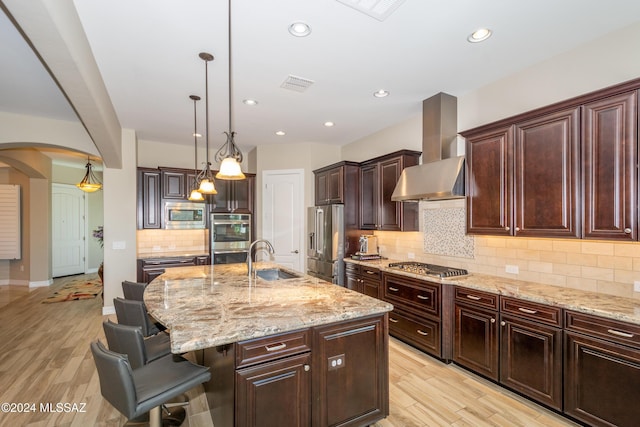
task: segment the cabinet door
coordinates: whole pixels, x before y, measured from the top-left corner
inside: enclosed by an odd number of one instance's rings
[[[378,184],[378,164],[372,164],[370,165],[362,166],[360,178],[361,185],[360,198],[360,228],[367,230],[374,230],[378,228],[378,205],[379,201]]]
[[[157,229],[161,228],[161,222],[162,218],[161,209],[161,173],[157,170],[144,170],[140,169],[138,173],[138,228],[149,229]]]
[[[329,188],[329,182],[328,184],[329,176],[328,171],[323,171],[315,174],[315,205],[318,206],[329,204],[329,198],[328,194]]]
[[[513,126],[483,132],[477,135],[469,136],[466,141],[467,217],[467,233],[472,234],[509,235],[513,234],[512,226],[513,220]]]
[[[213,195],[213,202],[211,212],[226,213],[231,211],[231,207],[229,201],[232,196],[232,190],[231,185],[232,181],[226,180],[215,180],[215,186],[217,194]]]
[[[516,125],[515,166],[515,206],[515,235],[530,237],[579,237],[581,230],[578,203],[579,153],[579,108],[573,108],[542,116]]]
[[[482,310],[474,307],[456,303],[454,307],[455,314],[454,329],[454,338],[453,361],[491,379],[498,380],[499,376],[498,330],[497,312]]]
[[[518,391],[539,402],[558,410],[562,410],[562,329],[555,328],[509,316],[503,314],[501,318],[501,334],[500,383]]]
[[[313,427],[340,426],[360,426],[369,425],[387,416],[389,411],[388,390],[389,381],[388,374],[388,350],[387,315],[318,327],[314,329],[313,352],[314,374],[312,384],[314,400]]]
[[[640,389],[640,351],[624,346],[570,332],[565,332],[565,361],[564,412],[573,417],[594,426],[611,426],[628,427],[637,426],[640,419],[640,406],[637,401],[638,393]]]
[[[252,214],[254,209],[253,203],[254,199],[254,185],[255,177],[251,176],[248,176],[243,180],[232,181],[233,193],[232,208],[232,212]]]
[[[344,183],[343,179],[344,173],[344,167],[339,167],[328,171],[327,184],[327,193],[329,204],[340,203],[344,203],[343,195],[343,191]]]
[[[311,377],[310,366],[311,356],[309,352],[297,356],[293,356],[276,361],[242,369],[236,370],[236,400],[235,427],[308,427],[311,423]]]
[[[637,208],[636,203],[638,178],[636,169],[637,153],[636,135],[637,131],[637,92],[630,92],[584,105],[583,110],[582,146],[583,166],[584,238],[596,238],[637,241]]]
[[[168,199],[179,199],[183,200],[187,199],[186,189],[187,187],[185,181],[186,178],[185,173],[174,171],[163,171],[161,172],[162,176],[162,188],[163,198]]]
[[[401,158],[394,158],[380,163],[379,170],[380,178],[379,189],[380,193],[379,218],[379,230],[397,231],[401,230],[402,221],[401,212],[402,202],[397,202],[391,201],[391,197],[399,178],[403,168]]]

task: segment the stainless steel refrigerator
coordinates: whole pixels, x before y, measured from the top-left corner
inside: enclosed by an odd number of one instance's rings
[[[307,274],[344,286],[345,229],[344,220],[344,206],[336,204],[308,208],[307,228],[308,232],[307,255]]]

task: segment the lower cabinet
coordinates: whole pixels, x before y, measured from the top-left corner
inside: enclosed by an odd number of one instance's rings
[[[346,263],[345,273],[346,279],[346,287],[369,296],[380,299],[381,277],[381,273],[379,269],[349,262],[350,263]]]
[[[204,385],[215,427],[289,427],[368,426],[384,418],[389,414],[388,341],[387,315],[378,315],[255,339],[203,350],[202,363],[211,368],[212,379]]]
[[[568,311],[566,317],[565,348],[565,413],[592,426],[613,426],[626,427],[637,426],[640,419],[640,405],[638,405],[638,392],[640,388],[640,326]]]

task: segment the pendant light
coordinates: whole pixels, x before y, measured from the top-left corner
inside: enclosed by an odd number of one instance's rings
[[[93,167],[90,160],[89,156],[87,162],[86,166],[87,171],[81,182],[75,185],[81,190],[85,192],[90,193],[100,190],[102,188],[102,184],[93,172]]]
[[[193,132],[194,140],[194,173],[194,184],[193,189],[189,195],[188,200],[193,201],[204,201],[203,195],[198,191],[199,187],[197,164],[198,164],[197,157],[197,138],[200,136],[197,132],[197,114],[196,102],[202,99],[196,95],[190,95],[189,98],[193,100],[194,112],[194,134]]]
[[[198,191],[203,194],[217,194],[214,181],[213,174],[210,168],[211,164],[209,160],[209,109],[208,92],[209,94],[208,85],[208,63],[214,59],[213,55],[202,51],[199,56],[205,63],[205,120],[205,132],[206,136],[205,140],[206,146],[206,162],[202,170],[198,175],[197,178],[200,185]]]
[[[241,169],[240,163],[244,160],[242,153],[235,143],[234,139],[236,134],[232,129],[233,122],[232,121],[233,104],[232,89],[232,59],[231,36],[231,0],[228,0],[228,61],[229,95],[228,99],[229,105],[229,131],[225,132],[227,139],[225,143],[216,153],[215,160],[220,163],[219,171],[216,175],[216,178],[226,180],[241,180],[246,178]]]

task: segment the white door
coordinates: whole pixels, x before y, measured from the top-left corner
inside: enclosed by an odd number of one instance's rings
[[[74,185],[54,184],[52,186],[52,269],[53,277],[57,277],[76,274],[81,274],[85,272],[85,237],[86,233],[85,218],[85,194]]]
[[[277,263],[297,271],[303,272],[304,266],[304,248],[305,214],[303,194],[304,182],[304,171],[300,169],[294,170],[284,170],[264,171],[262,177],[263,184],[262,201],[262,236],[273,244],[275,250],[274,261]]]

